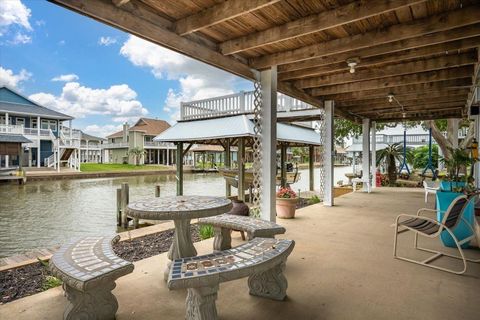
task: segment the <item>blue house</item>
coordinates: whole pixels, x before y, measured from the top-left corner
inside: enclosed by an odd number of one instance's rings
[[[12,140],[19,141],[17,137],[22,136],[27,139],[21,141],[31,141],[26,143],[21,144],[23,156],[21,161],[19,155],[16,157],[6,153],[6,148],[0,148],[0,166],[5,167],[20,165],[24,167],[39,167],[43,166],[59,168],[59,164],[65,163],[71,167],[79,168],[80,143],[81,135],[72,128],[71,124],[73,117],[64,114],[47,108],[36,103],[19,93],[4,86],[0,86],[0,143]],[[69,124],[68,127],[64,126],[67,120]]]

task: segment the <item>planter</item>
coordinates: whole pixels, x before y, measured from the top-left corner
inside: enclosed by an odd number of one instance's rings
[[[299,198],[276,198],[276,209],[277,217],[279,218],[286,219],[290,219],[295,217],[296,203],[297,205],[298,199]]]
[[[228,212],[228,214],[244,216],[249,216],[249,207],[241,200],[232,200],[232,205],[233,205],[232,209]]]
[[[458,182],[450,181],[443,181],[443,179],[440,183],[440,190],[444,191],[448,191],[451,192],[452,188],[461,187],[465,187],[466,183],[462,181]]]
[[[461,193],[445,191],[440,191],[436,193],[437,220],[438,221],[442,221],[444,214],[448,207],[455,198],[463,194]],[[471,229],[466,225],[464,221],[460,221],[459,225],[452,231],[459,241],[467,237],[472,235]],[[473,202],[470,202],[464,212],[463,217],[471,226],[474,226],[474,206]],[[447,231],[443,231],[441,235],[441,239],[444,245],[448,247],[456,247],[455,242]],[[469,248],[469,242],[462,245],[462,248]]]

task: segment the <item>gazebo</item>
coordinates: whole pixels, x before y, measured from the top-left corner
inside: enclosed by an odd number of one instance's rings
[[[204,1],[177,0],[173,1],[135,0],[49,0],[52,2],[198,60],[253,81],[255,85],[255,127],[256,141],[254,149],[257,175],[261,179],[262,191],[259,203],[263,219],[275,221],[275,162],[277,143],[277,91],[322,109],[321,142],[324,146],[322,179],[323,203],[328,206],[333,205],[333,116],[346,118],[363,125],[363,179],[370,179],[375,151],[375,134],[370,132],[375,122],[455,118],[469,116],[479,81],[480,10],[477,1],[469,0],[327,1],[254,0]],[[402,103],[390,103],[396,99]]]

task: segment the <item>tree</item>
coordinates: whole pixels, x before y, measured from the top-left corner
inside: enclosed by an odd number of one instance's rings
[[[445,158],[448,159],[452,156],[452,150],[456,148],[454,148],[454,143],[455,139],[458,139],[458,132],[453,132],[455,125],[455,121],[460,121],[457,119],[449,119],[445,120],[431,120],[425,121],[424,126],[432,129],[432,136],[435,140],[440,148]],[[462,149],[466,149],[467,146],[469,146],[474,136],[474,121],[464,120],[459,124],[459,127],[468,127],[467,135],[463,141],[459,143],[458,148]],[[447,133],[447,138],[442,134],[445,130]]]
[[[385,149],[380,150],[376,152],[377,157],[376,162],[377,166],[383,161],[385,161],[387,166],[387,173],[389,180],[389,186],[393,187],[396,183],[397,177],[397,170],[396,161],[401,161],[403,154],[403,146],[399,143],[395,143],[390,145],[387,145]]]
[[[413,150],[414,158],[412,164],[413,162],[413,167],[417,169],[423,169],[427,166],[428,162],[429,154],[429,150],[428,146],[420,146],[422,147],[418,147]],[[435,168],[439,167],[438,166],[438,145],[432,145],[432,163]]]
[[[145,150],[139,147],[135,147],[129,151],[129,154],[133,156],[135,160],[135,165],[140,165],[140,162],[141,158],[146,152]]]

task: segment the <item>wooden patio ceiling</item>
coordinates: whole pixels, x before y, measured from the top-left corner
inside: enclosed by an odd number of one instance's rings
[[[480,0],[393,0],[389,1],[369,0],[355,1],[347,0],[96,0],[49,0],[55,3],[148,40],[248,79],[255,79],[258,70],[278,66],[278,90],[317,106],[321,106],[324,100],[332,99],[336,101],[336,114],[357,121],[363,118],[382,121],[463,117],[472,101],[474,85],[478,84],[479,75],[480,19]],[[354,73],[350,73],[347,62],[350,58],[358,62]],[[389,103],[387,97],[391,92],[402,105]]]

